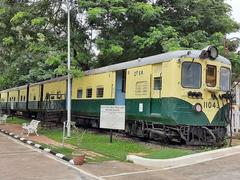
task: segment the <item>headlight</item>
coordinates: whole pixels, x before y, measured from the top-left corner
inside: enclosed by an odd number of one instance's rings
[[[194,106],[194,110],[197,112],[202,112],[202,107],[200,103],[196,103]]]
[[[218,56],[218,49],[214,46],[209,46],[205,48],[204,48],[201,53],[199,57],[202,59],[204,59],[208,58],[212,60],[215,60]]]
[[[208,48],[210,59],[216,59],[218,56],[218,49],[214,46],[209,46]]]

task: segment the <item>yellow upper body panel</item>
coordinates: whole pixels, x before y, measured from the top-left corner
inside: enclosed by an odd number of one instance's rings
[[[47,94],[63,94],[63,96],[59,96],[59,100],[61,99],[65,99],[66,93],[66,87],[67,89],[66,83],[67,85],[66,80],[60,80],[62,81],[50,82],[44,84],[43,93],[43,99],[45,99]],[[51,97],[55,99],[56,100],[58,100],[58,97],[57,96],[53,96]]]
[[[146,66],[131,68],[127,70],[126,79],[126,98],[129,99],[148,98],[152,97],[151,96],[151,81],[150,81],[152,73],[152,65],[148,65]]]
[[[29,89],[29,101],[40,101],[40,99],[41,91],[40,93],[41,88],[40,87],[42,86],[38,85],[34,85],[36,86],[30,86]]]
[[[108,72],[106,73],[102,73],[100,74],[83,76],[79,78],[73,78],[72,85],[72,99],[94,99],[98,98],[111,99],[115,97],[115,85],[116,73],[114,72]],[[103,88],[103,96],[101,97],[97,97],[97,88]],[[88,98],[87,97],[87,89],[92,89],[92,96]],[[82,97],[78,97],[77,94],[80,89],[82,92]]]
[[[20,89],[19,92],[19,102],[26,102],[27,100],[27,86],[26,88]]]
[[[8,101],[17,102],[18,102],[18,90],[11,90],[13,91],[9,91],[9,97]]]
[[[7,92],[1,92],[1,102],[7,102]]]

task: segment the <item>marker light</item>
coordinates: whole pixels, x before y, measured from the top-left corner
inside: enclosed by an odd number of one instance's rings
[[[198,112],[202,112],[202,107],[200,103],[196,103],[194,106],[194,110]]]

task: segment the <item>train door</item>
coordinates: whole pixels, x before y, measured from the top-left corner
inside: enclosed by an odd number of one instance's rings
[[[7,102],[6,109],[9,110],[10,106],[10,101],[9,92],[7,92]]]
[[[40,86],[40,92],[39,93],[40,97],[39,108],[42,109],[43,105],[43,99],[44,101],[43,96],[43,90],[44,86],[42,83]]]
[[[151,98],[150,109],[150,113],[152,114],[156,114],[160,113],[161,102],[160,98],[161,100],[162,84],[162,78],[161,74],[154,74],[153,78],[152,79],[152,87],[151,85],[152,89]]]
[[[126,70],[119,70],[121,71],[116,71],[116,80],[115,97],[115,105],[125,105],[125,99],[126,83]]]
[[[20,100],[20,91],[19,89],[17,94],[19,94],[17,96],[16,109],[21,109]]]

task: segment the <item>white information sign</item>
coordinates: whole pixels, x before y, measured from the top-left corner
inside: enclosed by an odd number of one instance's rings
[[[15,102],[11,101],[10,106],[11,110],[15,109],[14,108],[14,103]]]
[[[100,128],[111,129],[124,130],[125,128],[125,106],[123,105],[101,105],[100,122]]]

